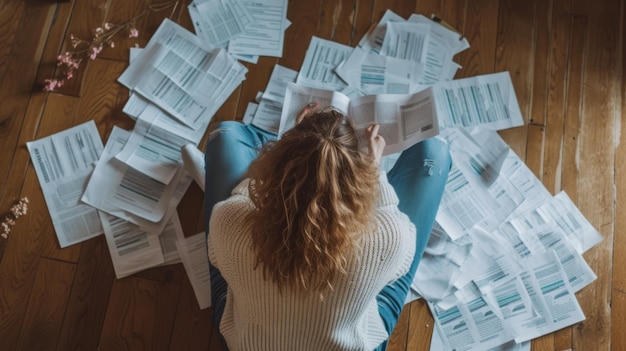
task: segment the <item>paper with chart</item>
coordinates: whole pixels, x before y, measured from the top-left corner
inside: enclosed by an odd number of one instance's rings
[[[377,122],[380,126],[379,134],[385,138],[386,146],[384,151],[385,155],[398,152],[420,141],[438,134],[438,127],[434,109],[432,97],[429,90],[414,94],[405,95],[383,94],[358,97],[351,99],[339,92],[306,87],[291,83],[288,86],[283,109],[279,134],[280,135],[295,125],[295,120],[298,114],[307,103],[316,102],[322,107],[333,106],[352,119],[362,145],[367,145],[366,127]]]
[[[524,123],[510,76],[508,72],[496,73],[437,83],[433,87],[433,92],[437,101],[437,114],[440,119],[440,128],[480,126],[485,129],[500,130],[520,126]]]
[[[177,233],[183,233],[177,213],[173,215],[162,232],[151,232],[143,230],[136,225],[118,217],[112,216],[103,212],[99,212],[116,275],[118,279],[152,267],[181,262],[176,247]]]
[[[428,45],[430,33],[430,25],[427,24],[403,21],[404,22],[390,22],[388,23],[380,53],[381,55],[406,60],[412,61],[424,64],[426,59],[426,52]]]
[[[168,184],[163,184],[126,165],[113,157],[122,149],[131,132],[114,127],[101,158],[98,163],[94,172],[81,199],[84,202],[104,212],[130,220],[135,216],[142,220],[138,224],[148,222],[155,226],[162,227],[175,209],[192,180],[180,166],[172,181]],[[108,189],[104,193],[101,189]]]
[[[179,232],[176,244],[177,249],[199,305],[200,309],[204,309],[211,306],[211,297],[210,276],[209,265],[207,257],[207,251],[205,233],[203,232],[185,238],[182,232]]]
[[[94,164],[99,158],[103,148],[99,133],[93,120],[66,130],[26,144],[46,202],[59,243],[62,248],[91,238],[104,233],[95,209],[80,202],[80,198],[88,180],[94,168]]]
[[[277,64],[275,65],[265,90],[262,94],[252,120],[252,124],[271,133],[279,133],[280,117],[282,112],[287,86],[289,82],[295,82],[298,72]]]
[[[536,316],[516,326],[517,330],[517,336],[515,340],[519,342],[527,341],[540,336],[550,333],[579,322],[585,319],[584,315],[568,282],[565,273],[551,251],[544,254],[538,255],[524,262],[528,270],[521,274],[524,285],[533,302],[533,306],[537,312]]]
[[[486,350],[505,343],[513,339],[519,343],[557,330],[583,320],[584,316],[568,283],[565,272],[556,259],[554,252],[546,252],[521,265],[527,269],[519,274],[519,280],[506,279],[500,286],[504,289],[492,289],[493,293],[485,293],[476,289],[475,285],[469,284],[450,296],[449,300],[439,304],[428,302],[435,321],[436,326],[447,349],[466,350]],[[520,317],[509,306],[510,301],[524,304],[523,310],[529,310],[531,303],[533,313],[528,312]],[[524,298],[517,292],[524,292]]]
[[[363,95],[367,95],[387,93],[392,94],[404,94],[416,92],[424,88],[423,86],[416,84],[423,74],[424,65],[417,62],[384,56],[357,48],[355,48],[349,57],[342,62],[335,70],[336,74],[340,76],[349,86],[357,88]]]
[[[298,84],[316,88],[340,91],[348,85],[335,73],[335,68],[350,55],[352,51],[352,47],[313,36],[307,50],[296,81]]]
[[[186,144],[197,145],[207,128],[195,130],[174,120],[163,111],[154,105],[149,104],[139,115],[134,128],[128,140],[122,149],[115,157],[129,166],[162,183],[167,184],[172,180],[181,166],[182,168],[181,149]]]
[[[206,1],[193,1],[189,6],[189,12],[196,29],[201,28],[201,30],[198,34],[210,44],[216,47],[225,47],[228,41],[242,33],[255,21],[252,15],[241,0],[210,0]]]
[[[526,341],[565,327],[584,319],[574,293],[595,281],[596,276],[581,255],[584,249],[599,243],[601,236],[579,212],[564,192],[552,197],[536,177],[499,136],[496,131],[481,129],[448,129],[441,132],[448,142],[453,164],[433,231],[412,285],[413,289],[428,301],[447,347],[462,349],[467,343],[473,349],[487,349],[491,345],[481,341],[481,328],[490,329],[499,324],[517,341]],[[484,301],[493,311],[489,319],[471,319],[471,307],[464,298],[467,287],[476,287]]]
[[[517,343],[514,341],[510,341],[510,342],[491,348],[485,351],[531,351],[531,342],[529,341],[521,343]],[[433,330],[429,351],[440,351],[445,349],[446,347],[439,331],[439,328],[435,327]]]
[[[406,20],[399,15],[390,10],[386,10],[379,22],[371,26],[367,33],[362,37],[357,45],[357,47],[367,52],[380,53],[386,33],[388,24],[392,22],[401,22]]]
[[[430,27],[430,31],[426,51],[424,74],[419,83],[425,85],[431,85],[441,81],[451,80],[460,66],[453,61],[454,55],[466,49],[470,46],[466,38],[455,31],[439,23],[419,14],[412,14],[408,20],[410,22],[428,24]]]
[[[244,78],[247,69],[222,49],[212,49],[200,39],[170,21],[164,21],[141,54],[129,66],[118,79],[124,85],[142,95],[183,123],[195,129],[207,124],[218,109]]]
[[[245,0],[243,2],[246,8],[251,14],[254,21],[246,26],[246,31],[230,40],[228,47],[228,52],[232,54],[267,56],[282,57],[283,53],[284,39],[284,35],[285,29],[288,23],[286,20],[287,6],[287,0],[267,0],[262,2]]]
[[[463,36],[451,29],[436,21],[414,13],[408,20],[388,10],[377,24],[373,26],[344,61],[336,67],[337,74],[351,86],[363,85],[364,95],[387,92],[392,93],[391,89],[384,91],[375,91],[367,90],[374,88],[367,79],[370,75],[377,77],[374,73],[378,73],[378,83],[382,77],[397,80],[397,74],[390,73],[388,77],[382,74],[384,67],[390,67],[398,72],[405,72],[405,78],[409,78],[412,86],[406,91],[397,91],[401,93],[412,93],[441,81],[451,80],[460,66],[453,61],[454,55],[468,48],[469,44]],[[418,68],[398,68],[406,65],[413,65]],[[361,72],[364,78],[358,83]]]

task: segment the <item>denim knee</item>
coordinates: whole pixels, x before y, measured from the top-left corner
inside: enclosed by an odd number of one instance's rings
[[[390,179],[398,177],[413,177],[419,174],[431,176],[440,175],[446,175],[451,167],[451,158],[448,143],[437,138],[429,138],[418,143],[410,147],[402,152],[396,164],[389,173]]]
[[[439,174],[440,173],[449,171],[451,167],[451,157],[448,144],[446,141],[436,138],[430,138],[421,142],[422,151],[421,156],[424,161],[424,166],[432,165],[432,169],[429,173],[431,176],[437,169]]]
[[[237,143],[243,141],[247,133],[245,125],[235,121],[223,121],[218,124],[214,130],[210,132],[206,146],[205,154],[213,154],[217,151],[229,150]]]

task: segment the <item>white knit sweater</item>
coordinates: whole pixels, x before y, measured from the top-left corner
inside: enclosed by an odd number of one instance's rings
[[[397,209],[398,199],[385,174],[381,172],[380,183],[380,197],[376,215],[377,231],[363,233],[359,243],[362,249],[349,262],[347,275],[342,275],[334,285],[334,291],[326,293],[325,300],[321,302],[317,293],[305,295],[284,288],[281,294],[275,284],[264,280],[261,268],[254,269],[255,258],[249,233],[245,231],[244,218],[254,208],[247,191],[248,180],[245,180],[234,189],[231,197],[215,205],[210,219],[208,247],[209,259],[220,271],[228,284],[227,301],[220,329],[231,351],[246,350],[372,350],[389,336],[378,313],[375,297],[385,285],[397,279],[408,271],[415,252],[415,228],[406,215]]]

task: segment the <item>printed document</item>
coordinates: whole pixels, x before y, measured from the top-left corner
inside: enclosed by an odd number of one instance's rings
[[[180,261],[174,241],[176,241],[178,232],[183,232],[177,213],[173,215],[162,233],[145,231],[134,224],[125,220],[99,211],[116,275],[118,279],[128,276],[140,271],[160,265],[176,263]]]
[[[130,137],[123,148],[115,157],[121,161],[150,177],[164,184],[168,184],[173,178],[182,165],[181,152],[182,145],[191,144],[197,145],[207,128],[195,130],[173,119],[163,111],[154,105],[150,104],[140,113]]]
[[[405,22],[388,22],[387,27],[380,54],[383,56],[387,56],[421,63],[425,63],[427,45],[429,41],[430,31],[430,25],[423,23]]]
[[[211,306],[211,298],[210,279],[209,264],[206,244],[205,233],[203,232],[185,238],[180,231],[176,245],[181,259],[199,305],[200,309],[204,309]]]
[[[44,196],[59,243],[61,248],[87,240],[103,233],[96,209],[82,203],[80,199],[96,162],[99,158],[104,148],[94,121],[90,121],[66,130],[38,140],[27,143],[27,147]]]
[[[128,166],[114,157],[122,148],[129,136],[130,132],[114,127],[101,158],[100,159],[83,195],[82,201],[107,213],[124,218],[119,212],[128,213],[159,226],[164,226],[166,221],[181,199],[192,180],[180,166],[175,176],[169,184],[163,184]]]
[[[388,9],[378,23],[372,25],[366,34],[361,39],[357,45],[357,48],[364,50],[366,52],[370,52],[378,54],[380,53],[389,23],[394,22],[402,22],[406,20],[399,15]]]
[[[533,307],[537,313],[536,316],[517,325],[516,342],[523,342],[553,332],[581,321],[585,319],[584,315],[574,293],[569,286],[566,275],[555,256],[554,252],[546,252],[546,253],[534,256],[530,259],[524,261],[524,266],[529,269],[520,275],[533,303]]]
[[[500,130],[523,125],[523,120],[510,76],[508,72],[496,73],[443,82],[434,85],[433,87],[437,102],[437,113],[440,118],[440,128],[480,126],[484,129]]]
[[[431,85],[441,81],[452,80],[457,70],[460,66],[452,61],[454,55],[466,49],[470,46],[466,38],[445,26],[422,15],[414,14],[409,17],[408,22],[427,24],[430,26],[430,31],[426,51],[424,74],[419,83],[425,85]]]
[[[419,93],[406,95],[383,94],[358,97],[350,99],[345,95],[337,91],[317,89],[290,83],[288,86],[280,123],[279,136],[295,125],[296,117],[305,105],[311,102],[318,102],[320,107],[332,106],[352,120],[358,136],[361,140],[360,145],[367,147],[366,127],[377,122],[380,126],[379,134],[385,138],[386,144],[384,151],[385,155],[401,151],[420,141],[436,135],[439,132],[433,99],[430,89]]]
[[[122,84],[142,95],[183,123],[195,129],[207,124],[214,114],[244,78],[247,69],[222,49],[212,49],[198,38],[173,22],[165,19],[146,47],[122,74],[118,79]]]
[[[465,344],[473,345],[471,349],[486,349],[491,345],[481,335],[481,322],[491,332],[504,330],[518,342],[529,340],[573,324],[584,318],[574,294],[595,280],[596,276],[581,255],[584,249],[594,245],[601,240],[601,236],[577,210],[565,193],[552,197],[536,177],[499,136],[496,131],[483,129],[461,129],[447,128],[441,132],[448,142],[453,163],[435,225],[414,280],[412,288],[428,301],[445,343],[463,348]],[[491,310],[488,318],[471,320],[469,312],[474,307],[467,301],[481,305],[485,302]],[[467,287],[476,287],[479,293],[473,295],[466,292]],[[506,344],[504,334],[496,333],[500,341]],[[441,216],[446,210],[456,216]]]
[[[277,64],[275,65],[265,90],[261,96],[259,103],[252,120],[252,124],[271,133],[278,133],[285,96],[288,83],[295,82],[298,72]]]
[[[396,94],[404,94],[413,93],[425,88],[417,83],[423,73],[424,65],[413,61],[405,60],[392,57],[384,56],[357,48],[355,48],[348,58],[341,63],[334,71],[350,86],[355,87],[365,95],[379,94],[383,93]]]
[[[298,84],[316,88],[340,91],[348,85],[335,73],[335,68],[350,55],[353,49],[352,47],[313,36],[307,50],[296,81]]]
[[[284,34],[288,21],[286,21],[287,5],[287,0],[268,0],[261,2],[257,1],[243,0],[245,6],[252,16],[255,21],[247,25],[244,32],[230,40],[228,47],[228,52],[232,54],[254,55],[263,56],[282,57],[283,53],[284,39]]]
[[[509,342],[487,350],[485,351],[531,351],[531,342],[529,341],[521,343],[516,343],[514,340]],[[440,351],[445,350],[445,345],[438,327],[436,326],[434,327],[430,345],[430,351]]]
[[[244,32],[254,20],[251,14],[241,0],[211,0],[202,2],[194,1],[189,6],[189,12],[197,32],[197,34],[213,46],[218,47],[226,47],[228,41],[233,38]]]

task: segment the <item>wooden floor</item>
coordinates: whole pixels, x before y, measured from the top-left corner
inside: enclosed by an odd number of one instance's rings
[[[533,341],[533,350],[626,350],[626,133],[620,133],[626,110],[624,1],[618,0],[307,0],[291,0],[288,9],[288,19],[294,24],[287,30],[284,55],[280,59],[265,57],[249,68],[246,80],[217,113],[215,120],[240,119],[248,102],[264,89],[275,63],[299,70],[312,34],[353,46],[388,7],[405,18],[414,13],[439,16],[468,37],[471,47],[454,59],[463,66],[457,78],[506,70],[511,73],[526,125],[500,133],[553,194],[564,189],[605,239],[584,256],[599,278],[577,295],[587,318],[584,322]],[[58,93],[42,93],[42,82],[54,72],[56,56],[67,46],[69,34],[85,36],[105,21],[118,23],[132,17],[157,0],[75,0],[64,2],[49,0],[0,0],[0,214],[7,212],[15,200],[26,195],[30,199],[29,214],[19,220],[8,240],[0,239],[0,350],[220,350],[208,310],[199,310],[182,265],[153,269],[117,281],[103,236],[60,250],[25,143],[94,119],[105,141],[114,124],[130,130],[132,122],[120,111],[129,93],[116,80],[127,65],[129,40],[121,38],[114,49],[105,49],[98,59],[83,66],[77,77]],[[419,301],[406,306],[388,350],[428,350],[433,326],[432,318],[424,303]],[[193,184],[178,209],[187,236],[202,231],[202,193]],[[175,9],[152,14],[137,21],[143,45],[166,16],[191,29],[186,0]]]

